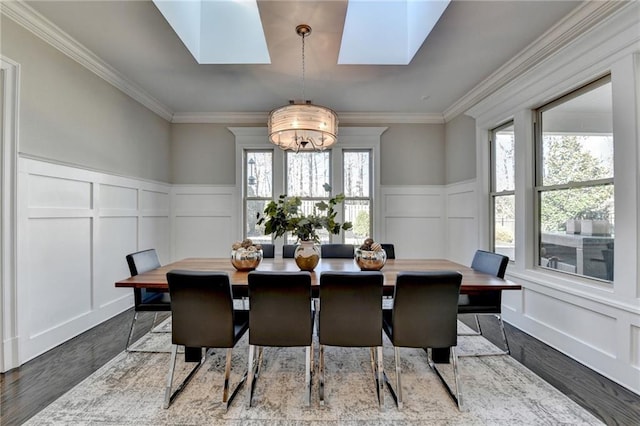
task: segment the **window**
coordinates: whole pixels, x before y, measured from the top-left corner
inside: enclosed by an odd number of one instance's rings
[[[312,214],[316,204],[321,201],[328,202],[330,194],[325,191],[324,187],[325,183],[331,184],[331,175],[330,171],[331,155],[331,151],[313,152],[302,152],[296,153],[287,151],[285,160],[286,162],[286,194],[289,196],[296,196],[301,198],[302,202],[301,210],[306,214]],[[330,241],[329,233],[324,229],[317,232],[322,244]],[[292,239],[291,235],[286,235],[285,239],[288,244],[297,242]]]
[[[354,244],[360,244],[366,238],[372,235],[371,210],[372,212],[371,191],[371,154],[369,150],[345,150],[343,153],[343,182],[345,198],[344,207],[344,220],[351,222],[353,226],[352,230],[345,232],[345,243]]]
[[[373,234],[372,217],[373,204],[372,189],[372,149],[348,149],[317,152],[283,152],[270,150],[244,149],[245,219],[244,235],[256,242],[268,243],[272,242],[272,237],[264,234],[264,226],[258,226],[256,215],[264,210],[267,203],[283,193],[302,198],[302,210],[306,213],[311,213],[318,201],[328,202],[331,195],[345,193],[345,201],[339,207],[340,222],[349,221],[354,225],[353,230],[330,236],[326,230],[318,230],[321,243],[344,241],[350,244],[359,244],[367,237]],[[283,183],[274,182],[274,162],[284,161]],[[289,244],[297,242],[289,235],[285,235],[285,243]],[[332,193],[327,193],[324,188],[325,182],[332,187]],[[331,164],[338,165],[337,175],[332,171]],[[338,162],[333,162],[332,155],[339,155]],[[342,182],[334,185],[333,180]]]
[[[513,261],[515,257],[515,161],[514,153],[515,149],[514,129],[513,122],[509,122],[491,131],[490,141],[491,157],[491,188],[490,192],[492,211],[493,251],[507,256]]]
[[[537,152],[536,175],[537,208],[538,218],[538,257],[540,266],[592,278],[613,281],[614,225],[614,186],[612,112],[612,95],[610,77],[604,77],[537,110],[537,123],[536,146]]]
[[[255,242],[266,243],[271,243],[271,236],[264,234],[264,226],[257,226],[257,213],[263,211],[267,203],[273,199],[273,151],[245,151],[245,158],[246,183],[245,192],[246,196],[245,203],[245,233],[246,237],[251,239]]]

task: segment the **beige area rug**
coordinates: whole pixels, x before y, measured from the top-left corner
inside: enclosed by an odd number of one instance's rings
[[[274,425],[305,425],[309,424],[364,425],[590,425],[602,424],[596,418],[509,356],[465,357],[458,359],[465,410],[460,412],[437,377],[428,367],[425,351],[418,349],[402,349],[404,409],[397,409],[389,392],[385,387],[385,409],[382,413],[378,408],[368,349],[326,347],[326,406],[319,406],[317,381],[314,381],[311,407],[303,406],[304,370],[304,348],[265,348],[263,368],[254,396],[254,407],[247,408],[247,386],[242,389],[227,413],[221,401],[225,350],[216,350],[167,410],[162,407],[169,357],[169,353],[122,353],[27,422],[28,425]],[[236,383],[246,369],[248,351],[246,334],[234,351],[231,383]],[[137,342],[137,348],[170,350],[170,333],[149,333]],[[458,352],[496,349],[485,338],[460,336]],[[390,379],[395,379],[393,346],[385,339],[385,368]],[[190,364],[185,364],[183,357],[178,358],[175,381],[187,375]],[[451,365],[439,364],[447,379],[453,385]],[[167,321],[159,327],[166,330],[171,326]]]

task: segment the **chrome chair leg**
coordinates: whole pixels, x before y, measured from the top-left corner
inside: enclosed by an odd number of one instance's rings
[[[385,371],[383,375],[384,380],[398,409],[402,409],[402,395],[400,373],[401,375],[400,366],[401,365],[399,347],[394,347],[394,354],[396,375],[396,379],[395,390]]]
[[[178,386],[174,392],[171,391],[172,387],[177,354],[178,345],[173,344],[172,348],[169,372],[167,376],[167,383],[165,391],[165,395],[163,408],[168,409],[171,403],[178,395],[181,392],[197,371],[205,362],[207,352],[205,351],[201,359],[182,382]]]
[[[498,320],[503,341],[506,348],[505,350],[500,350],[495,352],[479,353],[463,354],[457,356],[461,357],[466,357],[491,356],[510,355],[510,349],[506,335],[504,325],[501,314],[490,314],[495,316]],[[476,314],[474,315],[478,331],[479,332],[467,333],[460,333],[457,335],[464,336],[482,336],[482,332],[480,324],[478,319],[478,315]]]
[[[311,391],[312,379],[311,374],[313,363],[312,350],[313,352],[313,344],[305,348],[305,366],[306,364],[305,373],[305,402],[306,406],[310,406],[311,396]]]
[[[255,373],[255,363],[254,359],[255,353],[255,345],[249,345],[248,369],[248,385],[249,389],[248,396],[248,407],[252,407],[252,400],[253,394],[255,387],[254,377]]]
[[[248,374],[248,370],[243,373],[243,377],[229,395],[229,387],[231,366],[232,350],[234,348],[227,348],[226,355],[225,371],[223,393],[223,401],[225,404],[225,409],[228,411],[229,408],[239,391],[245,383],[247,379]]]
[[[510,355],[510,349],[507,338],[505,330],[504,323],[502,319],[502,316],[497,314],[496,316],[498,319],[503,340],[505,344],[506,349],[505,352],[507,355]]]
[[[384,398],[384,377],[383,354],[383,346],[379,346],[377,349],[377,373],[376,382],[378,397],[380,411],[385,411]]]
[[[400,348],[398,347],[394,347],[396,376],[397,401],[397,405],[400,410],[403,406],[402,396],[401,373],[401,369]]]
[[[458,370],[458,361],[456,352],[455,347],[451,347],[452,366],[453,368],[455,384],[457,398],[457,402],[458,406],[461,411],[463,410],[463,401],[460,382]]]
[[[382,351],[382,347],[378,347],[374,349],[374,347],[370,347],[370,356],[375,385],[376,385],[376,392],[379,404],[380,411],[384,411],[384,387],[385,377],[384,372]]]
[[[321,344],[319,348],[319,395],[320,405],[324,405],[324,349],[324,345]]]
[[[452,364],[453,368],[455,385],[456,389],[456,393],[453,392],[451,388],[442,375],[436,366],[432,359],[430,347],[427,352],[429,367],[436,373],[438,377],[445,387],[447,391],[458,407],[462,412],[462,400],[460,390],[459,380],[457,368],[457,356],[455,352],[455,348],[451,347]]]
[[[129,348],[132,342],[131,342],[135,328],[135,324],[137,320],[138,314],[138,312],[136,311],[130,327],[130,330],[125,350],[128,352],[130,351]]]

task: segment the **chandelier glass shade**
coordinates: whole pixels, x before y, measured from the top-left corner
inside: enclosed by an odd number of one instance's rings
[[[304,151],[320,151],[331,147],[337,142],[338,126],[338,118],[336,113],[331,109],[321,106],[312,104],[310,100],[303,100],[298,102],[290,101],[290,104],[275,109],[270,112],[268,120],[268,133],[269,141],[284,150],[297,152]],[[304,61],[304,40],[311,32],[311,28],[304,23],[296,27],[297,34],[302,37],[302,94],[304,99],[304,74],[305,70]]]
[[[337,142],[338,124],[337,114],[331,109],[309,103],[293,104],[273,109],[269,115],[268,129],[269,141],[284,150],[299,152],[323,150],[332,146]]]

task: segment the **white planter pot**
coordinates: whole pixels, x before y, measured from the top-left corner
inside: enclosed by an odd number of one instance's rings
[[[610,235],[611,232],[609,220],[581,220],[581,235]]]
[[[566,221],[566,233],[569,234],[580,234],[581,230],[581,221],[579,220],[574,219],[570,219]]]

